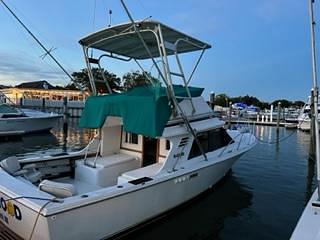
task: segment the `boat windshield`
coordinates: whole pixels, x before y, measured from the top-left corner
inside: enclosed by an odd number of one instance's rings
[[[12,107],[6,104],[0,104],[0,113],[5,114],[11,113],[12,114],[18,114],[19,112],[19,111]]]

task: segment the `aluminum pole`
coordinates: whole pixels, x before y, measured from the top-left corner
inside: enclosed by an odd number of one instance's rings
[[[308,0],[309,4],[309,17],[311,38],[311,42],[312,64],[312,69],[313,87],[314,91],[313,92],[314,113],[315,129],[314,127],[315,133],[315,153],[317,169],[318,194],[318,199],[320,199],[320,153],[319,136],[319,132],[318,111],[318,92],[317,79],[316,58],[315,37],[314,24],[315,26],[313,10],[313,6],[314,0]]]

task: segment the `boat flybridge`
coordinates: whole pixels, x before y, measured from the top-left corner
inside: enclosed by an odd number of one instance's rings
[[[153,20],[133,21],[107,28],[87,36],[80,40],[89,72],[91,87],[95,94],[87,100],[80,123],[82,127],[98,129],[99,133],[84,150],[76,153],[34,158],[18,159],[15,156],[2,160],[0,172],[0,220],[9,228],[24,239],[99,239],[113,236],[145,222],[191,199],[211,187],[225,175],[237,159],[256,144],[256,138],[250,133],[224,129],[224,122],[215,118],[211,109],[201,96],[203,89],[189,86],[190,79],[185,76],[179,57],[181,53],[198,51],[202,52],[192,71],[192,76],[204,52],[210,45]],[[150,85],[138,87],[123,93],[113,93],[106,78],[104,82],[110,92],[104,95],[97,95],[96,84],[91,68],[95,64],[101,69],[100,60],[105,57],[126,61],[134,60],[142,69],[141,61],[150,60],[160,74],[160,81],[156,81],[147,74]],[[178,70],[174,72],[169,66],[169,56],[176,60]],[[88,55],[91,48],[103,53],[97,58]],[[174,76],[182,81],[180,85],[173,85]]]

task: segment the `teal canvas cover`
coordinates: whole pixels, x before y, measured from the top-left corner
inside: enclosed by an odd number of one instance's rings
[[[79,126],[83,128],[99,128],[103,126],[105,119],[109,116],[122,117],[123,121],[123,127],[125,131],[152,137],[161,136],[165,126],[169,119],[171,114],[171,110],[166,92],[166,88],[158,86],[145,86],[141,87],[137,87],[127,92],[100,96],[92,96],[87,99],[80,121]],[[176,96],[187,97],[186,89],[182,86],[174,85],[174,91]],[[192,97],[196,97],[201,95],[204,88],[188,87]]]

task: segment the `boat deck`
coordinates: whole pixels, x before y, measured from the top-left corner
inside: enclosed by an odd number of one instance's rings
[[[0,221],[0,240],[23,240],[22,238],[17,235],[9,229],[3,224]]]

